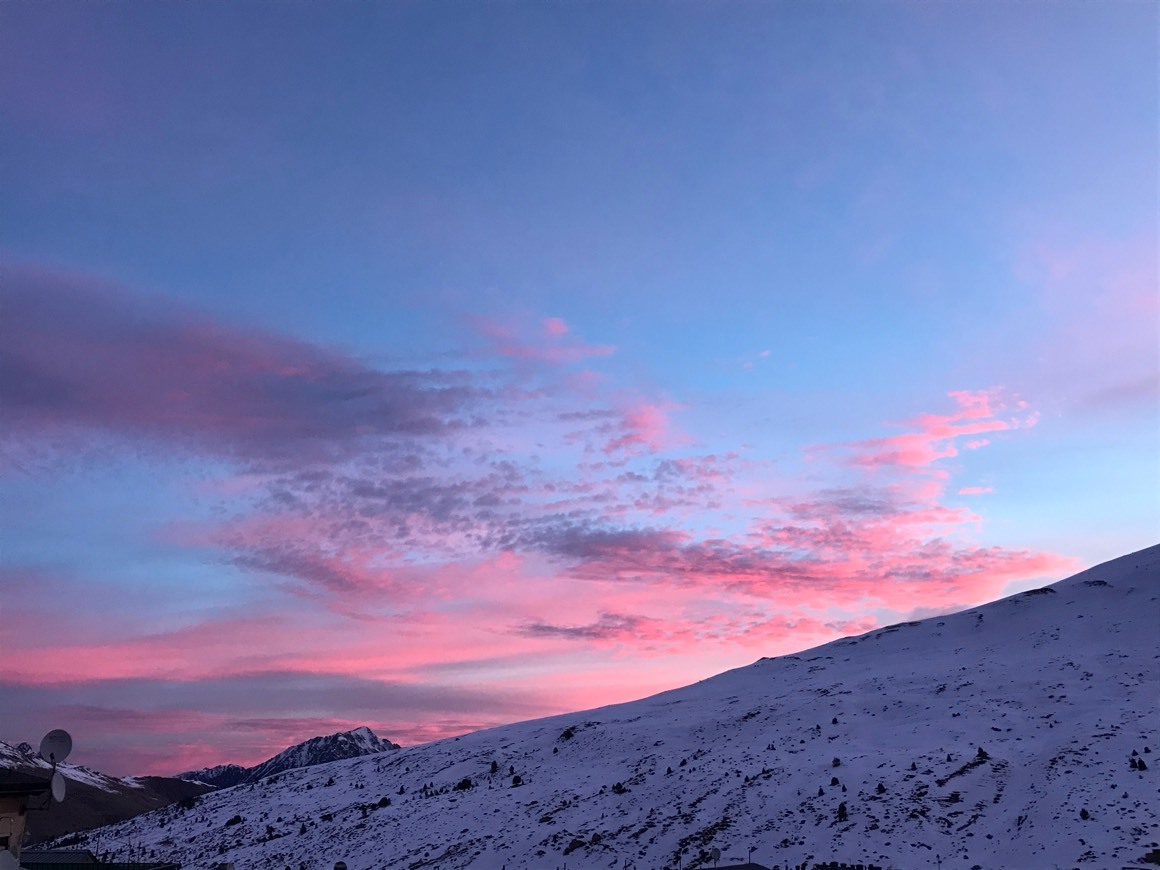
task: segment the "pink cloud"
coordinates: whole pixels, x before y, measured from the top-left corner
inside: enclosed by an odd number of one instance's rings
[[[989,494],[994,492],[994,488],[989,486],[969,486],[967,487],[963,487],[958,490],[958,495],[976,495]]]
[[[688,440],[684,436],[674,431],[669,414],[679,406],[668,403],[641,402],[623,409],[619,429],[602,447],[605,454],[625,453],[631,455],[646,453],[656,453]]]
[[[979,391],[953,391],[947,394],[958,404],[958,410],[949,414],[924,414],[906,424],[919,430],[898,435],[864,440],[820,449],[839,449],[850,451],[849,462],[864,467],[884,467],[895,466],[916,469],[929,467],[939,460],[958,455],[957,438],[1036,425],[1037,416],[1028,412],[1022,416],[1007,416],[1005,420],[997,417],[1005,409],[999,389]],[[971,450],[991,443],[986,438],[970,440],[966,446]],[[1018,411],[1027,410],[1017,404]]]
[[[543,324],[545,333],[552,338],[559,338],[565,335],[569,332],[569,328],[563,319],[556,317],[553,317],[544,319]]]
[[[612,356],[617,349],[611,345],[591,345],[578,340],[567,341],[571,331],[562,319],[553,317],[544,320],[538,332],[525,329],[519,324],[505,323],[485,318],[474,318],[472,322],[476,332],[489,340],[489,352],[517,360],[562,364],[579,362],[585,359]]]

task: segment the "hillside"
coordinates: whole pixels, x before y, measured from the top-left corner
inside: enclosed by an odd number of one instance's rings
[[[993,867],[1122,867],[1160,844],[1160,738],[1156,705],[1160,674],[1160,546],[1091,569],[1059,583],[956,614],[884,628],[794,655],[772,658],[639,701],[502,727],[394,752],[293,770],[92,833],[88,847],[125,856],[126,843],[197,869],[226,860],[244,868],[327,867],[343,859],[351,869],[607,867],[711,867],[710,850],[720,848],[723,864],[752,859],[768,866],[830,860],[905,867]]]

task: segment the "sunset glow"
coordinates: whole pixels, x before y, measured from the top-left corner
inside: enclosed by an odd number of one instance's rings
[[[254,763],[301,739],[363,724],[403,745],[640,696],[878,626],[990,601],[1153,543],[1160,528],[1160,368],[1157,260],[1156,6],[1151,4],[578,4],[94,4],[52,1],[0,5],[0,86],[6,134],[0,253],[0,739],[34,741],[51,727],[73,732],[77,761],[116,774],[167,773],[220,762]]]

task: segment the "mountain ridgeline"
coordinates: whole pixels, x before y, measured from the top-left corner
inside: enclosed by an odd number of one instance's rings
[[[398,745],[377,736],[370,728],[364,726],[353,730],[312,738],[290,747],[258,765],[246,768],[232,763],[178,774],[179,779],[207,784],[220,789],[254,782],[288,770],[400,749]]]
[[[350,869],[513,870],[682,867],[688,870],[752,861],[782,868],[826,862],[916,868],[1123,867],[1160,853],[1160,719],[1155,712],[1160,678],[1160,546],[1100,565],[1061,582],[958,613],[882,628],[793,655],[771,658],[639,701],[515,724],[422,745],[286,771],[93,832],[87,842],[124,858],[126,842],[194,870],[231,862],[240,870],[326,867],[343,860]]]

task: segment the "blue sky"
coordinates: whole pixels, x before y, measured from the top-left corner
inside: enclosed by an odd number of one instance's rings
[[[368,723],[403,743],[641,694],[915,613],[976,603],[1154,543],[1159,525],[1156,6],[1140,2],[998,4],[71,3],[54,1],[0,6],[0,66],[3,445],[0,509],[6,648],[0,679],[19,704],[2,739],[69,726],[95,765],[135,774],[212,761],[251,760],[327,728]],[[343,699],[368,680],[400,706],[296,709],[291,684]]]

